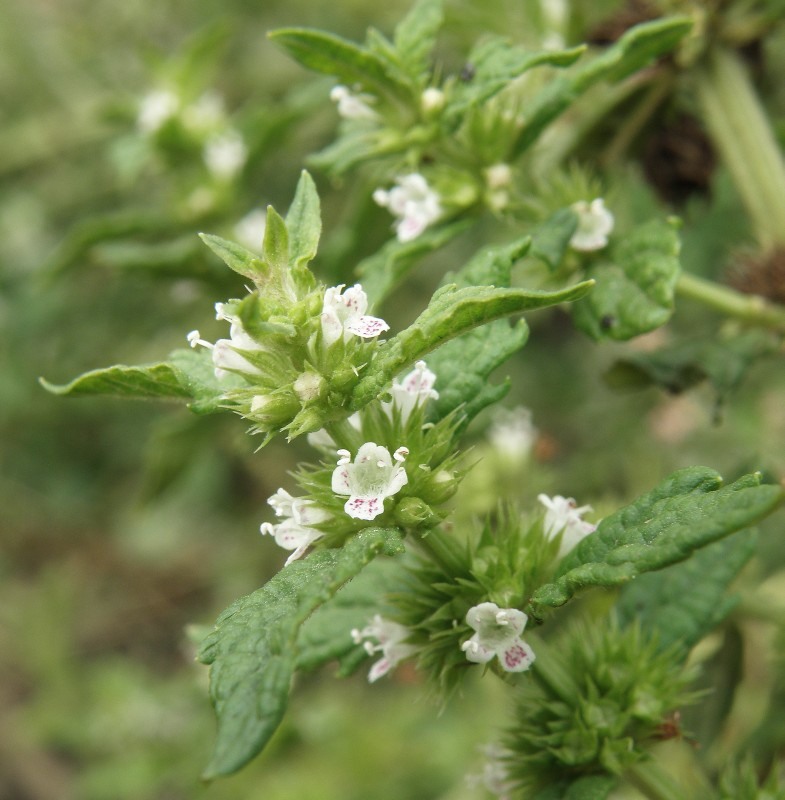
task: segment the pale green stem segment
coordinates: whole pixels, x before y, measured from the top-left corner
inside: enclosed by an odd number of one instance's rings
[[[681,296],[691,298],[727,315],[746,323],[785,333],[785,307],[767,300],[757,295],[746,295],[708,280],[686,273],[681,273],[677,281],[676,290]]]
[[[661,765],[653,760],[648,760],[632,766],[624,775],[625,779],[649,800],[690,800],[690,798],[671,776],[664,772]]]
[[[759,242],[764,248],[785,243],[785,163],[762,106],[745,68],[737,54],[721,46],[710,49],[703,65],[696,73],[696,90],[704,115],[704,120],[750,216]]]

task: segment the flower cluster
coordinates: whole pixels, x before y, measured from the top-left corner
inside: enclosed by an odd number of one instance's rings
[[[369,682],[374,682],[394,669],[399,662],[413,655],[418,650],[416,646],[406,643],[410,631],[401,624],[385,619],[377,614],[373,618],[370,624],[362,629],[352,629],[351,636],[356,645],[362,643],[369,656],[381,652],[383,657],[374,663],[368,675]]]
[[[562,537],[558,557],[561,558],[574,548],[580,541],[596,529],[596,525],[583,520],[581,515],[593,509],[588,505],[578,507],[575,500],[558,495],[551,498],[544,494],[540,494],[537,499],[547,508],[543,524],[544,533],[548,539],[554,539],[561,531]]]
[[[508,608],[502,609],[493,602],[484,602],[471,608],[466,616],[466,622],[475,632],[473,636],[461,645],[467,659],[475,663],[488,663],[496,656],[503,670],[510,672],[520,672],[528,670],[535,659],[535,655],[531,648],[520,638],[528,620],[527,614],[517,609]]]
[[[373,192],[373,199],[377,204],[388,209],[397,219],[394,227],[399,241],[406,242],[415,239],[442,216],[441,196],[429,186],[425,178],[420,173],[413,173],[398,178],[394,187],[390,190],[378,189]]]

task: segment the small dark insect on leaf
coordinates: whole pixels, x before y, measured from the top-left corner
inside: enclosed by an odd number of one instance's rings
[[[614,316],[608,314],[603,316],[600,320],[600,327],[604,330],[609,330],[614,326],[616,321]]]
[[[663,741],[671,739],[682,738],[681,721],[681,713],[677,710],[666,717],[658,727],[657,732],[657,737]]]
[[[459,76],[460,80],[466,83],[470,82],[475,76],[476,70],[473,64],[469,62],[467,62],[460,71]]]

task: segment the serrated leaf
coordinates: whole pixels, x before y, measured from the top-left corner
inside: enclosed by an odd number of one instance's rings
[[[494,37],[484,41],[469,53],[468,62],[474,67],[474,74],[470,82],[456,84],[445,113],[448,120],[456,122],[461,120],[469,108],[485,102],[507,87],[515,79],[534,67],[545,65],[564,67],[571,65],[585,52],[585,46],[559,51],[530,52],[519,46],[510,44],[504,37]]]
[[[399,555],[403,550],[400,532],[396,529],[368,528],[351,538],[343,548],[318,550],[286,567],[259,590],[235,602],[219,616],[214,630],[203,642],[198,655],[200,662],[211,665],[210,695],[218,717],[218,735],[213,755],[203,775],[206,780],[235,773],[262,750],[278,726],[286,709],[291,680],[297,663],[296,641],[301,626],[309,616],[378,555]]]
[[[401,88],[388,72],[382,60],[374,54],[350,41],[322,31],[303,28],[287,28],[270,32],[267,36],[282,46],[300,63],[311,70],[336,77],[342,82],[352,86],[356,85],[378,94],[388,94]]]
[[[439,249],[463,232],[472,224],[468,220],[428,229],[415,239],[407,242],[401,242],[396,239],[389,240],[379,251],[360,262],[356,271],[362,282],[363,288],[367,295],[371,307],[377,307],[384,299],[417,264],[418,260],[431,252]]]
[[[305,266],[316,256],[322,228],[321,220],[320,199],[313,180],[307,171],[302,171],[296,190],[294,198],[287,214],[285,223],[289,236],[289,256],[293,269],[298,269]]]
[[[692,27],[692,20],[686,17],[672,17],[644,23],[626,31],[623,36],[603,53],[584,65],[580,65],[565,74],[557,76],[528,103],[526,119],[513,149],[512,159],[517,157],[536,141],[544,128],[572,104],[581,95],[600,80],[619,81],[650,63],[654,59],[671,51]]]
[[[532,606],[537,614],[547,608],[565,604],[577,591],[594,586],[620,586],[646,572],[661,569],[684,560],[695,551],[757,522],[783,503],[783,490],[777,486],[760,484],[760,476],[756,474],[746,476],[725,488],[718,473],[702,466],[677,471],[649,493],[603,520],[595,532],[586,537],[563,561],[554,580],[536,590],[532,597]]]
[[[172,352],[169,357],[171,363],[179,372],[191,398],[187,407],[196,414],[206,414],[224,410],[223,397],[226,391],[243,385],[243,381],[239,376],[227,375],[220,380],[216,376],[211,354],[206,350],[179,349]]]
[[[359,409],[379,395],[389,384],[394,376],[441,345],[479,326],[510,315],[571,301],[583,296],[594,286],[590,280],[555,292],[482,286],[458,288],[455,284],[442,287],[434,294],[429,305],[413,324],[378,349],[376,355],[352,394],[352,408]]]
[[[631,232],[611,250],[608,261],[601,261],[587,270],[587,276],[597,280],[597,285],[591,296],[572,307],[573,318],[577,327],[596,340],[610,339],[627,340],[665,324],[673,313],[675,287],[680,271],[679,255],[680,243],[674,224],[656,220],[640,226]]]
[[[429,69],[428,58],[435,44],[437,35],[443,23],[443,0],[419,0],[397,26],[394,35],[394,44],[399,61],[413,78],[418,78]]]
[[[657,631],[659,644],[663,650],[676,645],[683,649],[685,657],[691,648],[717,625],[736,604],[737,599],[726,597],[727,589],[755,551],[756,539],[754,532],[748,530],[740,532],[700,550],[687,560],[655,573],[646,573],[624,587],[616,604],[620,623],[626,625],[638,620],[644,629]]]
[[[86,372],[65,385],[55,385],[40,377],[40,384],[49,392],[63,396],[104,395],[145,399],[178,399],[189,398],[191,394],[186,384],[184,375],[171,363],[158,363],[145,366],[132,366],[118,365]]]
[[[216,235],[200,233],[199,235],[202,240],[230,269],[254,281],[264,278],[268,271],[268,267],[255,254],[236,243],[226,240]]]

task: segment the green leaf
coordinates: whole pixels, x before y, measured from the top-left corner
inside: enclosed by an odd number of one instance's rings
[[[201,645],[198,658],[203,663],[211,665],[210,695],[218,717],[218,732],[214,753],[203,775],[206,780],[235,773],[262,750],[278,726],[286,709],[291,682],[297,662],[296,642],[299,630],[307,618],[378,555],[399,555],[403,550],[400,532],[396,529],[369,528],[357,533],[343,548],[316,550],[303,560],[293,562],[257,591],[237,601],[219,616],[214,630]]]
[[[534,796],[533,800],[605,800],[618,782],[618,777],[609,775],[595,775],[580,777],[568,783],[561,782],[539,792]]]
[[[557,76],[528,104],[526,119],[514,147],[510,160],[516,158],[535,142],[544,128],[572,104],[580,95],[601,80],[619,81],[650,63],[654,59],[671,51],[692,28],[692,20],[686,17],[672,17],[641,24],[629,30],[603,53],[588,63],[577,67],[566,74]]]
[[[289,236],[289,256],[293,268],[298,269],[310,262],[316,255],[321,234],[321,222],[320,199],[313,180],[307,171],[303,170],[297,186],[294,198],[287,214],[285,223]]]
[[[39,382],[47,391],[63,396],[105,395],[146,399],[177,399],[190,398],[191,394],[184,375],[172,363],[158,363],[145,366],[132,366],[118,365],[86,372],[65,385],[55,385],[40,377]]]
[[[377,93],[388,94],[401,88],[385,68],[385,64],[379,57],[365,49],[345,39],[322,31],[303,28],[287,28],[270,32],[268,36],[287,50],[291,56],[304,66],[317,72],[337,77],[340,81],[350,86],[358,85],[363,88]]]
[[[759,474],[749,475],[724,488],[719,474],[705,467],[695,467],[677,471],[649,493],[603,520],[595,532],[584,539],[563,561],[553,582],[541,586],[531,597],[536,616],[546,608],[564,605],[577,591],[594,586],[616,586],[625,584],[643,573],[661,569],[684,560],[695,551],[757,522],[777,508],[785,498],[781,487],[761,484]]]
[[[219,380],[216,376],[211,354],[207,350],[179,349],[172,352],[169,357],[171,363],[179,372],[191,398],[188,408],[196,414],[206,414],[226,410],[224,395],[227,391],[244,385],[243,379],[234,375],[228,375]]]
[[[389,240],[379,251],[360,262],[356,270],[372,307],[377,307],[386,297],[417,264],[419,259],[431,252],[439,249],[466,230],[472,224],[468,221],[459,222],[428,229],[415,239],[407,242],[401,242],[396,239]]]
[[[371,563],[358,575],[340,589],[333,598],[323,605],[304,623],[299,632],[297,642],[297,668],[303,670],[314,669],[329,661],[337,659],[341,662],[341,674],[345,673],[347,666],[354,666],[353,661],[363,661],[367,655],[363,649],[361,659],[354,658],[358,647],[349,635],[352,629],[365,627],[374,613],[378,612],[386,594],[400,587],[403,568],[402,559],[393,559],[378,559]]]
[[[578,217],[574,210],[570,208],[563,208],[558,211],[536,229],[533,234],[530,255],[542,261],[552,271],[557,271],[569,247],[570,240],[577,229]]]
[[[201,233],[199,235],[202,240],[230,269],[254,281],[264,278],[268,271],[268,267],[254,253],[235,243],[214,235]]]
[[[394,45],[400,62],[411,76],[416,79],[428,71],[428,59],[434,47],[438,33],[443,23],[443,0],[418,0],[403,20],[396,27],[394,35]]]
[[[434,419],[443,418],[461,405],[465,425],[484,408],[500,400],[509,391],[509,381],[493,385],[488,380],[491,373],[527,342],[529,330],[524,319],[512,326],[507,320],[497,320],[449,342],[436,350],[429,358],[429,367],[436,373],[439,398],[432,405]],[[528,250],[531,240],[526,236],[508,245],[481,250],[454,278],[459,285],[490,284],[509,287],[512,264]]]
[[[263,245],[264,259],[273,269],[283,271],[288,269],[289,263],[289,238],[286,224],[284,220],[272,206],[267,206],[266,221]]]
[[[432,297],[429,305],[413,324],[378,349],[376,355],[353,392],[352,408],[359,409],[379,395],[389,384],[394,376],[441,345],[479,326],[510,315],[571,301],[584,296],[593,286],[593,281],[586,281],[555,292],[482,286],[458,288],[455,284],[442,287]]]
[[[737,603],[737,598],[726,598],[727,589],[755,551],[756,539],[754,532],[745,530],[700,550],[687,560],[658,572],[642,575],[624,587],[616,604],[620,622],[623,626],[639,620],[643,628],[657,631],[661,649],[677,646],[683,649],[685,658],[691,648],[717,625]]]
[[[369,130],[350,128],[337,139],[315,154],[308,157],[308,164],[335,176],[339,176],[361,163],[368,160],[405,151],[409,145],[407,138],[401,132],[387,128]]]
[[[680,271],[679,256],[680,244],[674,223],[655,220],[638,227],[612,248],[609,261],[601,261],[587,270],[587,276],[596,280],[597,286],[587,299],[572,308],[575,325],[596,340],[610,339],[627,340],[663,325],[673,313],[675,285]]]
[[[545,65],[564,67],[571,65],[585,52],[585,46],[559,51],[530,52],[517,45],[512,45],[504,37],[494,37],[484,41],[471,51],[467,61],[474,67],[474,76],[470,82],[456,84],[452,93],[445,114],[449,121],[460,122],[469,108],[483,103],[509,86],[510,82],[534,67]]]

